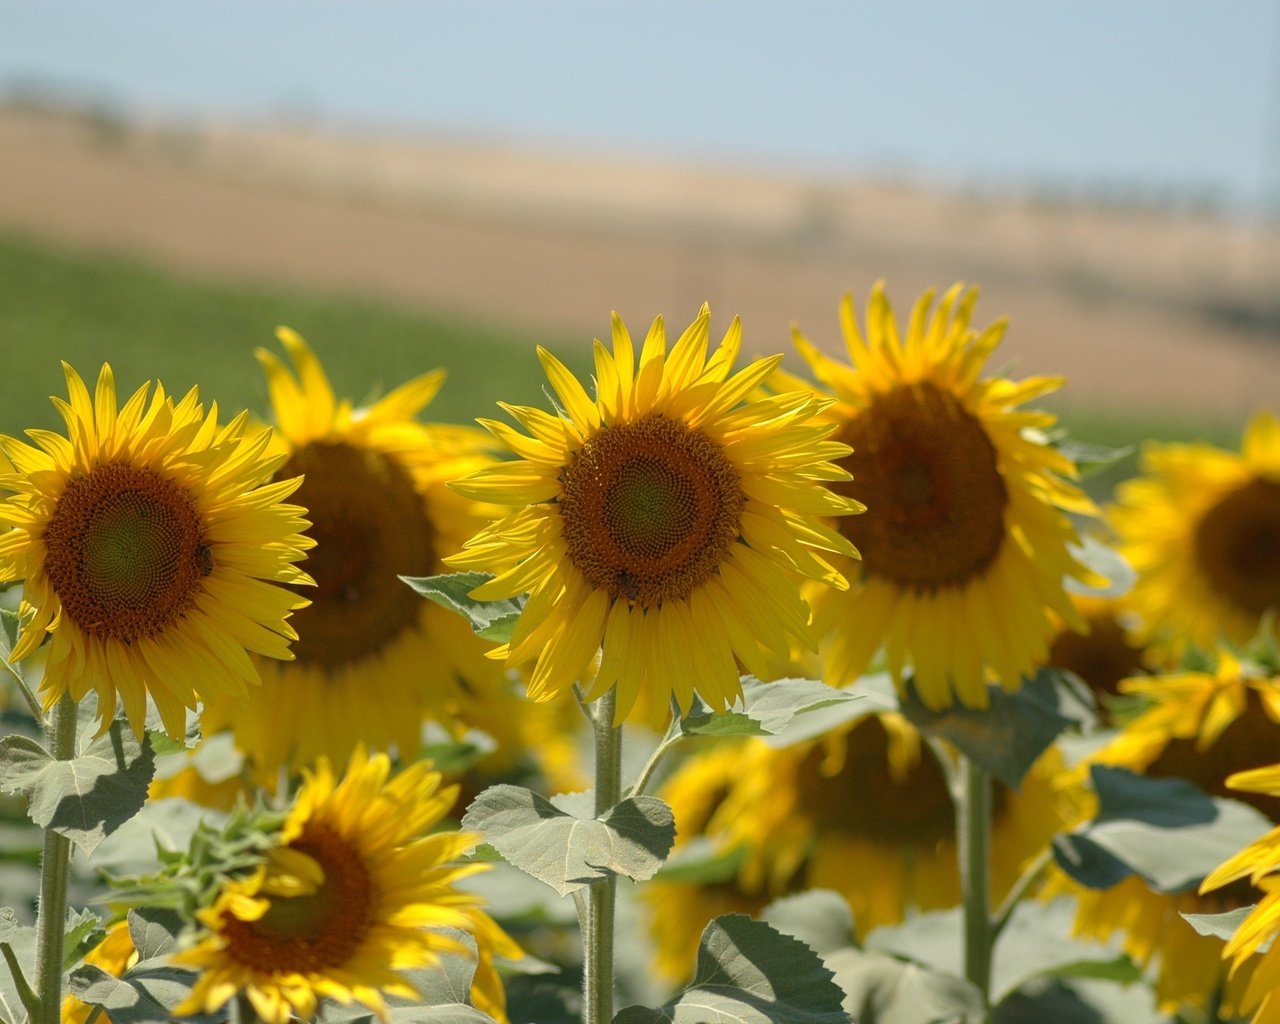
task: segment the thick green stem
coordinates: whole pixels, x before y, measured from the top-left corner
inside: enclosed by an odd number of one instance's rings
[[[956,806],[957,840],[960,873],[963,891],[965,976],[981,993],[985,1002],[989,1003],[994,932],[991,921],[989,866],[991,781],[986,772],[962,755],[961,760],[960,784]]]
[[[584,952],[584,1024],[609,1024],[613,1016],[614,958],[614,921],[616,898],[616,877],[610,876],[591,885],[588,889],[586,923],[583,936]],[[596,757],[595,814],[600,818],[619,802],[621,786],[621,729],[613,725],[616,703],[616,693],[612,689],[594,704],[592,718]]]
[[[71,849],[70,841],[51,829],[45,829],[41,865],[41,887],[36,939],[37,951],[35,987],[39,1003],[39,1020],[32,1024],[59,1024],[67,902]],[[46,723],[46,741],[49,754],[55,760],[72,760],[75,755],[77,706],[67,693],[54,706],[51,722]]]

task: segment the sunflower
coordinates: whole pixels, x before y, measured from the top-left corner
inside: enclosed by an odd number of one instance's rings
[[[844,296],[839,317],[852,366],[824,355],[796,329],[794,341],[815,376],[836,401],[826,416],[854,453],[838,463],[850,472],[869,511],[862,517],[841,520],[839,529],[862,553],[861,564],[836,562],[852,584],[846,592],[823,592],[815,602],[815,631],[824,637],[825,679],[835,686],[856,679],[883,645],[892,674],[900,681],[907,662],[913,666],[916,689],[927,706],[937,709],[958,701],[972,707],[986,707],[991,672],[1007,690],[1019,688],[1023,674],[1044,661],[1055,625],[1052,613],[1078,630],[1084,626],[1063,587],[1064,577],[1100,582],[1070,554],[1078,535],[1064,511],[1092,515],[1094,506],[1066,477],[1077,476],[1073,462],[1045,442],[1042,432],[1056,422],[1051,413],[1018,409],[1025,402],[1059,388],[1060,377],[1035,377],[1019,382],[978,377],[1004,332],[1004,320],[975,333],[969,323],[978,292],[953,286],[932,313],[933,291],[918,299],[902,336],[881,285],[872,290],[864,338],[858,328],[851,296]],[[814,388],[785,372],[773,381],[778,389]]]
[[[1127,602],[1141,618],[1140,642],[1152,644],[1170,658],[1181,656],[1188,643],[1209,651],[1221,640],[1243,644],[1255,634],[1265,611],[1280,607],[1280,422],[1270,413],[1258,413],[1248,426],[1240,455],[1203,444],[1151,444],[1144,450],[1141,469],[1147,474],[1122,484],[1117,490],[1118,505],[1112,517],[1121,540],[1120,550],[1138,574]]]
[[[1098,708],[1099,720],[1104,724],[1110,721],[1109,704],[1119,696],[1119,682],[1136,676],[1143,671],[1143,650],[1133,644],[1125,622],[1126,616],[1115,598],[1072,595],[1072,600],[1088,630],[1082,634],[1063,623],[1050,643],[1047,661],[1051,665],[1072,672],[1090,688],[1099,702]]]
[[[1233,985],[1243,990],[1236,1004],[1241,1013],[1254,1013],[1253,1024],[1279,1024],[1280,1011],[1280,945],[1274,941],[1280,930],[1280,864],[1280,827],[1253,843],[1208,876],[1201,887],[1202,893],[1239,883],[1245,877],[1264,894],[1242,923],[1223,951],[1223,957],[1233,960],[1231,971]],[[1280,797],[1280,764],[1232,775],[1226,782],[1232,789],[1267,795],[1272,798]]]
[[[848,477],[832,463],[849,449],[828,439],[836,425],[816,419],[828,402],[803,393],[753,399],[753,392],[776,368],[781,356],[757,361],[730,377],[742,338],[737,318],[708,360],[709,310],[705,306],[668,354],[662,318],[649,329],[636,369],[632,339],[619,317],[613,319],[613,352],[595,342],[596,398],[551,354],[540,348],[538,354],[564,409],[557,416],[527,407],[504,407],[532,436],[493,421],[480,422],[521,458],[484,470],[454,485],[463,495],[511,506],[514,511],[470,540],[463,553],[445,560],[455,568],[491,571],[497,577],[472,592],[476,599],[498,599],[531,592],[510,642],[494,653],[513,666],[536,660],[527,687],[531,700],[545,700],[571,686],[603,645],[602,661],[586,696],[593,701],[617,684],[619,722],[644,694],[653,719],[666,715],[671,694],[686,712],[696,691],[713,709],[722,710],[740,694],[738,661],[751,673],[768,676],[767,651],[787,651],[792,638],[809,646],[808,612],[797,585],[806,576],[840,588],[845,580],[818,551],[856,557],[852,542],[816,519],[860,511],[857,501],[831,493],[822,483]]]
[[[1280,678],[1259,675],[1228,652],[1220,650],[1216,671],[1127,680],[1120,691],[1144,696],[1154,702],[1081,767],[1080,781],[1090,762],[1119,767],[1150,776],[1187,778],[1211,795],[1245,800],[1274,822],[1280,821],[1280,808],[1270,796],[1233,792],[1228,781],[1239,771],[1263,767],[1273,760],[1280,737]],[[1210,894],[1157,892],[1135,876],[1107,890],[1081,889],[1058,878],[1051,891],[1077,890],[1079,901],[1075,927],[1079,935],[1104,940],[1117,931],[1124,932],[1124,949],[1141,965],[1159,957],[1156,994],[1163,1008],[1202,1003],[1223,981],[1218,940],[1197,934],[1179,915],[1186,913],[1217,913],[1252,904],[1258,893],[1244,881]],[[1234,978],[1227,989],[1228,1004],[1235,1005],[1243,990]]]
[[[465,952],[442,928],[460,929],[474,934],[480,954],[478,1006],[503,1011],[504,998],[492,962],[494,954],[518,958],[523,952],[480,908],[480,898],[454,889],[454,883],[484,867],[450,863],[479,840],[473,833],[429,832],[451,807],[456,794],[452,787],[440,789],[440,776],[428,762],[417,762],[389,781],[390,761],[384,754],[369,757],[357,747],[344,777],[337,782],[325,758],[309,771],[278,837],[263,863],[248,876],[228,880],[213,903],[198,914],[203,930],[197,945],[175,956],[174,962],[201,970],[196,986],[174,1014],[213,1013],[239,992],[245,993],[264,1024],[284,1024],[293,1016],[312,1018],[322,997],[364,1004],[385,1019],[384,994],[413,999],[418,995],[399,972],[437,962],[441,953]]]
[[[956,854],[954,808],[947,780],[935,757],[923,751],[920,733],[900,713],[871,713],[812,742],[776,750],[757,740],[757,754],[742,764],[739,780],[716,815],[725,825],[728,844],[746,847],[741,883],[748,892],[762,888],[778,896],[789,890],[801,869],[808,887],[832,889],[848,899],[859,934],[901,921],[908,909],[925,910],[957,906],[961,896]],[[1063,759],[1052,747],[1031,768],[1017,791],[996,781],[992,797],[991,897],[999,902],[1013,886],[1027,865],[1065,824],[1071,812],[1056,789]]]
[[[487,648],[460,617],[418,596],[398,578],[442,572],[441,556],[459,549],[463,541],[488,520],[483,508],[451,491],[443,481],[489,464],[487,435],[473,428],[422,424],[413,418],[438,392],[445,375],[440,370],[415,378],[365,409],[337,398],[320,363],[299,335],[282,327],[276,334],[296,366],[296,377],[274,353],[258,350],[271,397],[282,464],[277,476],[304,475],[296,499],[307,508],[316,544],[306,565],[318,585],[307,592],[312,603],[295,616],[294,660],[287,664],[259,663],[264,685],[251,695],[249,706],[218,700],[206,711],[205,730],[230,728],[259,780],[272,780],[281,764],[293,770],[323,755],[340,765],[360,741],[376,747],[396,746],[404,757],[420,750],[422,722],[428,717],[451,725],[477,705],[499,704],[506,691],[501,669],[483,656]]]
[[[7,436],[0,439],[17,472],[0,477],[0,488],[12,493],[0,507],[0,523],[14,528],[0,537],[0,582],[23,580],[22,633],[11,660],[25,658],[51,636],[41,689],[48,708],[66,692],[77,702],[92,688],[98,695],[98,714],[104,726],[113,718],[118,694],[134,732],[141,734],[149,694],[171,736],[185,734],[185,709],[217,694],[241,701],[260,678],[246,651],[275,659],[291,659],[288,642],[297,637],[287,617],[308,603],[300,592],[281,586],[311,583],[294,564],[313,543],[298,532],[307,525],[300,507],[280,503],[299,487],[295,476],[266,483],[284,460],[266,453],[270,433],[247,428],[244,414],[219,428],[215,408],[206,415],[194,389],[176,404],[159,386],[142,385],[119,410],[111,368],[103,365],[93,399],[76,371],[64,364],[70,400],[52,399],[68,425],[68,437],[40,429],[27,432],[37,448]]]

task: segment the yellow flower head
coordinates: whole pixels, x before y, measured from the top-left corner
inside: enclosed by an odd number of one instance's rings
[[[1240,455],[1203,444],[1150,444],[1143,453],[1144,474],[1119,486],[1113,520],[1121,539],[1120,550],[1138,574],[1127,603],[1141,618],[1140,639],[1172,659],[1182,655],[1188,643],[1210,651],[1222,640],[1243,644],[1255,635],[1265,610],[1280,609],[1280,422],[1271,413],[1258,413],[1248,427]]]
[[[312,1018],[322,997],[363,1004],[385,1018],[384,995],[417,996],[399,972],[437,962],[440,953],[464,951],[441,928],[461,929],[475,935],[480,956],[481,1003],[502,1010],[502,994],[492,967],[493,954],[518,958],[523,952],[480,908],[480,898],[453,888],[456,881],[485,867],[451,863],[478,841],[474,833],[429,832],[453,805],[457,787],[440,788],[440,777],[427,762],[418,762],[389,780],[390,760],[381,754],[369,757],[358,747],[343,778],[337,782],[325,758],[308,774],[279,836],[279,843],[249,876],[228,881],[211,906],[198,914],[205,931],[194,947],[175,956],[175,962],[202,971],[196,985],[176,1014],[213,1013],[239,992],[244,992],[265,1024],[286,1024],[291,1015]]]
[[[1120,691],[1143,695],[1154,702],[1110,743],[1087,760],[1076,777],[1080,785],[1089,763],[1106,764],[1154,777],[1185,777],[1213,796],[1243,799],[1274,821],[1280,820],[1280,809],[1270,797],[1235,792],[1228,786],[1236,772],[1263,767],[1273,760],[1280,741],[1280,678],[1258,675],[1225,650],[1220,652],[1216,671],[1127,680]],[[1053,889],[1078,891],[1077,933],[1101,940],[1123,931],[1125,950],[1140,964],[1159,957],[1156,994],[1164,1009],[1186,1004],[1199,1004],[1223,981],[1218,940],[1198,934],[1179,916],[1184,913],[1216,913],[1252,904],[1258,894],[1242,877],[1247,871],[1233,876],[1237,884],[1205,896],[1194,892],[1166,893],[1153,890],[1141,879],[1133,876],[1108,890],[1079,889],[1058,879]],[[1227,1004],[1235,1006],[1244,993],[1244,982],[1239,975],[1227,990]]]
[[[75,701],[96,689],[104,728],[113,716],[118,695],[134,732],[142,733],[148,695],[154,700],[167,731],[175,737],[185,734],[185,709],[219,694],[241,700],[260,678],[248,652],[283,660],[291,658],[288,641],[297,637],[287,618],[308,602],[300,593],[275,584],[310,584],[310,578],[293,564],[313,542],[299,533],[307,524],[298,505],[281,504],[301,483],[294,477],[268,482],[284,459],[267,453],[270,432],[247,429],[245,413],[219,428],[216,406],[206,414],[194,389],[176,403],[159,387],[142,386],[118,409],[112,372],[104,365],[93,398],[76,372],[64,363],[70,400],[52,399],[67,424],[68,437],[45,430],[29,430],[34,447],[12,438],[0,438],[16,472],[0,476],[0,488],[11,495],[0,507],[0,523],[14,528],[0,537],[0,581],[23,580],[23,633],[12,655],[15,661],[32,653],[48,635],[51,640],[42,685],[46,707],[68,692]]]
[[[1241,1012],[1253,1012],[1255,1024],[1274,1024],[1280,1017],[1280,943],[1274,942],[1280,931],[1280,864],[1280,828],[1276,828],[1229,860],[1205,879],[1200,892],[1208,893],[1226,886],[1238,886],[1245,877],[1263,895],[1222,951],[1223,957],[1234,961],[1231,967],[1232,981],[1243,993],[1237,1002]],[[1239,773],[1226,780],[1231,788],[1274,798],[1280,797],[1280,764]]]
[[[1110,717],[1104,700],[1118,696],[1120,682],[1142,672],[1142,649],[1132,644],[1124,623],[1122,610],[1114,598],[1072,595],[1072,600],[1088,630],[1082,634],[1063,623],[1049,645],[1048,664],[1073,672],[1101,699],[1098,710],[1101,721],[1106,722]]]
[[[1066,577],[1099,582],[1069,552],[1078,535],[1064,512],[1093,513],[1095,508],[1077,487],[1062,478],[1076,476],[1074,464],[1042,438],[1056,418],[1046,412],[1019,410],[1019,405],[1059,388],[1059,377],[1034,377],[1020,382],[979,376],[1005,330],[1004,320],[977,332],[969,324],[978,292],[953,286],[934,309],[932,291],[918,299],[902,335],[880,284],[872,292],[864,335],[858,328],[851,296],[844,296],[839,319],[852,365],[828,357],[796,330],[795,342],[817,379],[836,401],[826,416],[854,453],[838,462],[850,472],[867,514],[840,522],[840,530],[862,553],[862,564],[838,563],[853,584],[847,592],[823,594],[815,606],[816,629],[825,639],[826,681],[840,686],[859,676],[882,645],[896,679],[910,663],[919,695],[930,708],[948,707],[955,699],[970,707],[986,707],[991,675],[1009,690],[1019,688],[1023,674],[1044,662],[1057,617],[1078,629],[1083,626],[1062,585]],[[813,387],[783,373],[778,387]]]
[[[448,565],[498,574],[473,594],[483,600],[531,593],[510,643],[495,653],[513,666],[536,660],[527,687],[532,700],[548,699],[581,677],[602,645],[602,661],[586,696],[593,700],[617,685],[619,722],[643,694],[655,718],[666,714],[670,694],[687,711],[695,691],[718,711],[740,695],[738,662],[757,675],[768,675],[766,652],[788,652],[791,637],[809,645],[808,612],[797,587],[801,575],[843,587],[844,579],[818,551],[855,556],[849,540],[816,519],[859,511],[858,502],[833,494],[822,483],[848,476],[831,462],[848,449],[828,439],[835,425],[815,419],[827,402],[802,393],[752,400],[753,393],[782,357],[756,361],[730,376],[742,339],[737,319],[708,359],[709,310],[705,307],[668,353],[662,318],[655,321],[644,342],[637,370],[632,340],[619,317],[613,320],[613,352],[595,343],[596,398],[551,354],[539,348],[540,359],[564,409],[555,416],[531,408],[503,406],[532,436],[491,421],[480,421],[519,457],[454,485],[463,494],[513,507],[513,512],[475,536]]]
[[[414,417],[440,390],[444,371],[431,372],[402,385],[366,409],[337,398],[320,363],[299,335],[282,327],[277,334],[296,367],[296,376],[274,353],[259,349],[274,410],[281,477],[303,476],[295,498],[306,507],[316,545],[305,565],[318,584],[307,592],[312,602],[293,618],[298,637],[290,664],[259,663],[264,685],[253,693],[248,707],[220,700],[206,711],[205,731],[230,728],[258,779],[273,781],[281,764],[294,770],[324,755],[340,766],[358,743],[395,747],[406,757],[419,750],[425,717],[451,725],[507,696],[501,668],[483,656],[487,648],[459,617],[418,596],[398,578],[444,572],[442,560],[490,518],[484,508],[449,490],[444,481],[492,463],[487,434],[472,428],[419,423]]]

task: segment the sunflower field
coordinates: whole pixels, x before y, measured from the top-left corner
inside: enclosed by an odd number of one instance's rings
[[[470,410],[475,426],[434,421],[432,401],[451,385],[432,369],[362,401],[340,395],[309,342],[288,326],[257,352],[266,400],[260,409],[221,408],[196,389],[119,385],[111,366],[63,365],[66,391],[51,400],[62,425],[0,436],[0,826],[0,1022],[95,1024],[187,1021],[494,1024],[963,1024],[1280,1021],[1280,522],[1280,418],[1260,409],[1233,446],[1151,441],[1111,494],[1095,476],[1134,454],[1072,439],[1039,401],[1064,387],[1061,377],[1008,378],[996,367],[1007,322],[978,313],[978,291],[958,284],[895,308],[879,283],[866,301],[845,295],[831,324],[798,324],[788,353],[746,358],[740,320],[626,325],[616,313],[583,372],[538,346],[545,389]]]

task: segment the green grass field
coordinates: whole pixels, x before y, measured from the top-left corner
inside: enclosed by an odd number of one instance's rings
[[[197,383],[202,394],[230,412],[246,407],[265,414],[267,399],[263,376],[252,354],[256,346],[275,346],[274,326],[285,323],[299,331],[319,354],[339,392],[360,399],[370,398],[438,365],[449,369],[449,382],[428,411],[429,418],[459,422],[500,414],[496,400],[543,405],[543,377],[534,352],[535,342],[549,346],[578,373],[590,372],[588,339],[545,337],[473,325],[357,297],[192,280],[126,258],[78,253],[0,232],[0,348],[5,366],[0,378],[0,432],[18,433],[27,427],[61,427],[47,396],[66,393],[58,362],[64,358],[90,379],[104,360],[112,364],[121,391],[156,377],[178,393]],[[1239,443],[1240,425],[1134,415],[1121,410],[1056,407],[1075,437],[1117,447],[1145,439],[1203,439],[1232,447]]]
[[[0,351],[5,365],[0,378],[0,432],[15,433],[29,427],[62,427],[48,395],[66,395],[59,360],[67,360],[90,381],[103,361],[111,362],[121,392],[158,377],[170,391],[182,392],[193,385],[227,411],[267,409],[266,386],[252,350],[262,345],[280,350],[272,331],[282,323],[300,332],[318,353],[339,392],[361,400],[382,393],[418,374],[443,365],[450,372],[447,384],[428,411],[428,418],[461,422],[479,416],[501,416],[496,400],[542,405],[543,376],[533,347],[537,342],[552,348],[577,372],[589,369],[589,347],[566,339],[504,333],[357,298],[191,280],[118,256],[82,255],[0,232]]]

